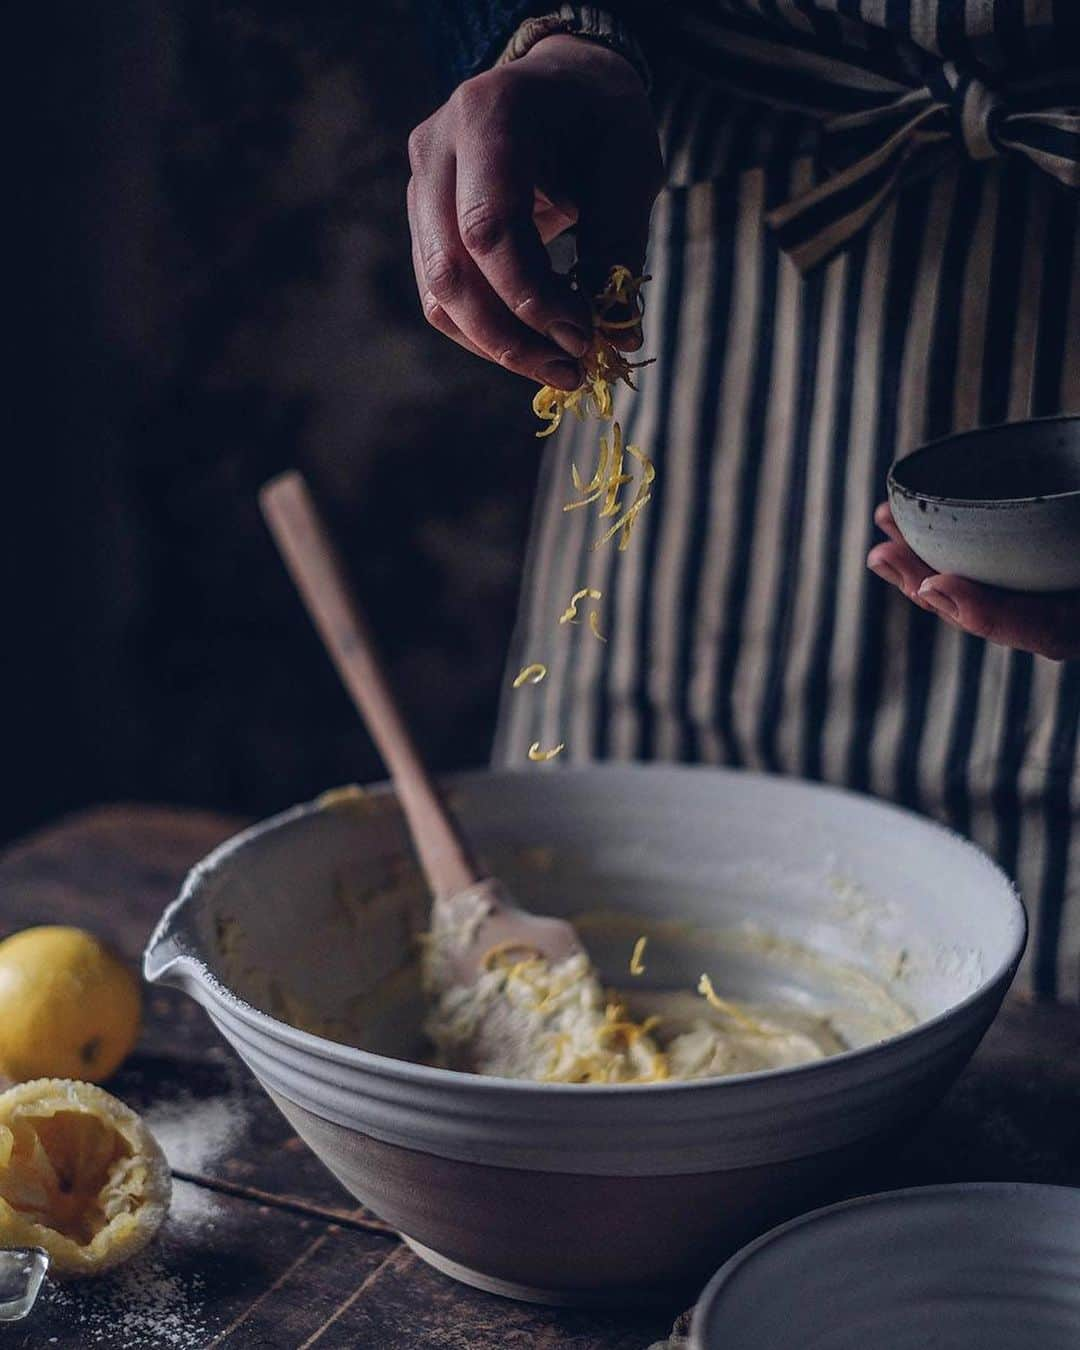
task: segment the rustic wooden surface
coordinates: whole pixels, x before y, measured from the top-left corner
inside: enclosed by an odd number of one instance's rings
[[[161,1138],[177,1178],[173,1209],[159,1244],[130,1269],[88,1284],[48,1285],[29,1321],[0,1331],[0,1347],[124,1347],[129,1350],[321,1346],[373,1350],[503,1350],[566,1347],[570,1350],[641,1350],[669,1330],[676,1307],[649,1314],[578,1313],[528,1307],[468,1290],[426,1268],[376,1217],[359,1207],[294,1135],[196,1005],[174,990],[148,992],[146,1026],[138,1050],[108,1087],[145,1114]],[[1009,1002],[970,1066],[926,1126],[870,1179],[873,1190],[945,1180],[1008,1179],[1080,1184],[1080,1009],[1028,1005]],[[72,922],[92,927],[136,962],[148,933],[186,869],[239,823],[203,813],[139,807],[88,812],[16,845],[0,861],[0,936],[36,922]]]

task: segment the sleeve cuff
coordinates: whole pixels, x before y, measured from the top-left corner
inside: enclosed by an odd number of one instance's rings
[[[607,46],[624,57],[635,67],[647,90],[651,88],[651,72],[641,49],[628,26],[612,14],[596,6],[564,4],[550,14],[527,19],[518,27],[497,59],[496,64],[502,64],[522,58],[542,39],[558,34],[581,37]]]

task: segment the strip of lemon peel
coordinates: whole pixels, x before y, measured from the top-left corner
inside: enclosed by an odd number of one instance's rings
[[[587,494],[594,493],[598,495],[602,487],[609,449],[606,438],[602,436],[600,443],[600,456],[596,470],[593,476],[587,484],[582,479],[576,465],[571,462],[571,479],[576,490],[580,493]],[[564,510],[572,508],[566,506]]]
[[[523,952],[528,953],[534,958],[538,958],[542,955],[537,947],[519,940],[509,939],[495,944],[486,951],[480,959],[481,966],[488,971],[492,970],[499,959],[511,952]]]
[[[524,667],[513,681],[512,688],[517,689],[527,684],[534,685],[540,683],[548,674],[547,667],[541,663],[533,663]]]
[[[631,371],[651,363],[651,359],[631,363],[615,343],[618,334],[640,327],[644,306],[641,288],[651,278],[647,275],[635,276],[628,267],[617,265],[610,270],[606,283],[591,303],[593,334],[581,361],[582,381],[576,389],[568,392],[544,385],[532,400],[535,414],[550,425],[535,433],[542,438],[555,432],[568,408],[581,420],[588,414],[604,420],[613,418],[613,386],[620,381],[636,390]],[[618,552],[627,550],[633,525],[652,496],[650,486],[656,477],[652,461],[636,446],[624,444],[621,424],[613,422],[610,437],[601,435],[599,460],[591,478],[586,483],[574,462],[571,466],[571,480],[578,499],[563,505],[566,512],[600,502],[599,516],[604,519],[615,517],[614,524],[590,546],[593,552],[618,534]],[[633,480],[634,475],[623,470],[626,453],[638,460],[642,470],[635,497],[624,512],[619,491]],[[587,587],[576,593],[558,623],[578,623],[577,603],[586,597],[600,599],[600,591]],[[537,740],[528,749],[528,760],[541,763],[555,758],[566,747],[562,743],[545,752]],[[608,642],[599,625],[599,612],[594,610],[588,616],[588,627],[597,641]],[[524,681],[521,674],[515,682],[515,689]]]
[[[617,422],[613,422],[610,449],[610,470],[604,488],[604,503],[599,513],[600,517],[607,518],[618,513],[620,508],[619,493],[620,488],[633,479],[623,472],[624,450],[621,425]]]
[[[619,551],[625,551],[629,543],[632,527],[641,511],[651,498],[651,486],[656,476],[655,467],[651,459],[636,446],[629,444],[624,449],[642,465],[641,476],[636,494],[629,508],[592,546],[592,551],[596,551],[621,531],[621,536],[618,546]],[[622,481],[630,481],[631,475],[620,475]],[[612,513],[603,510],[601,516]],[[618,510],[617,502],[614,509]]]
[[[760,1023],[746,1014],[733,1003],[720,997],[716,992],[708,974],[702,973],[698,985],[698,991],[713,1008],[723,1013],[743,1029],[759,1034],[768,1034],[767,1029]]]
[[[560,743],[547,750],[542,750],[540,741],[534,741],[528,751],[528,758],[534,762],[547,762],[556,758],[565,748],[565,743]]]
[[[630,975],[639,976],[645,973],[646,968],[643,962],[643,957],[647,942],[647,936],[640,936],[635,943],[631,957],[629,967]]]
[[[598,600],[602,598],[602,591],[592,587],[584,587],[575,592],[571,598],[568,606],[559,618],[559,624],[575,623],[579,622],[577,610],[578,601],[586,598]]]

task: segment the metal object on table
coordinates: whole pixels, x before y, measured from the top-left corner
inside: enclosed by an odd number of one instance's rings
[[[40,1247],[0,1249],[0,1323],[19,1321],[29,1315],[35,1304],[49,1264],[48,1254]]]

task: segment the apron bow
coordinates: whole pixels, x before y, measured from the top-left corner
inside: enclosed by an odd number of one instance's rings
[[[934,147],[959,146],[975,162],[1017,153],[1070,189],[1080,189],[1080,108],[1073,106],[1028,106],[1038,99],[1037,83],[1014,95],[1015,106],[976,76],[947,61],[932,71],[923,87],[890,98],[877,106],[828,119],[822,126],[821,162],[827,166],[823,180],[766,215],[781,247],[804,273],[830,259],[877,216],[904,181],[940,162],[927,152]],[[1058,75],[1054,85],[1059,90],[1064,82]]]

